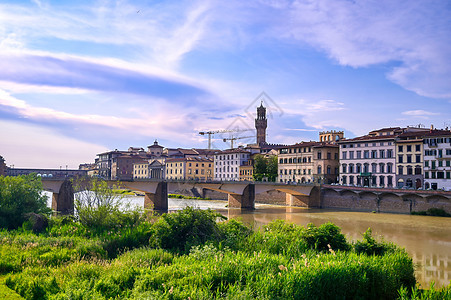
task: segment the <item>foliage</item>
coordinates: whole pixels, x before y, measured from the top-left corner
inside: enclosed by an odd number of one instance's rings
[[[192,246],[199,245],[211,240],[216,240],[219,236],[219,232],[216,219],[222,217],[221,215],[211,210],[203,210],[195,209],[191,207],[187,207],[181,211],[174,213],[167,213],[162,215],[156,223],[152,226],[151,230],[150,245],[153,247],[157,247],[173,251],[177,251],[183,253],[187,253]]]
[[[318,227],[309,224],[307,228],[279,220],[270,223],[261,230],[253,231],[237,219],[219,223],[218,214],[212,211],[187,208],[181,211],[162,215],[155,223],[141,222],[134,226],[120,227],[101,232],[93,231],[71,217],[52,219],[46,236],[18,231],[0,231],[0,267],[7,276],[5,284],[27,299],[270,299],[395,299],[404,286],[408,291],[415,286],[414,270],[412,261],[404,250],[395,248],[377,256],[354,252],[344,238],[337,226],[327,223]],[[148,242],[157,250],[146,246],[138,249],[126,250]],[[371,240],[370,232],[365,239]]]
[[[331,249],[335,251],[338,250],[346,251],[350,249],[350,246],[347,242],[345,236],[341,232],[340,228],[334,224],[329,222],[316,227],[313,223],[308,224],[306,230],[301,233],[302,238],[306,241],[307,245],[312,249],[319,251],[330,251]]]
[[[262,181],[265,177],[269,179],[267,180],[273,182],[277,180],[278,172],[277,174],[278,164],[277,157],[275,156],[267,158],[262,155],[259,154],[254,156],[254,180],[257,181]]]
[[[429,289],[422,289],[417,285],[409,290],[408,287],[403,286],[399,290],[399,300],[436,300],[451,299],[451,282],[448,286],[439,288],[435,288],[434,282],[432,282]]]
[[[387,251],[391,251],[391,252],[395,251],[396,247],[394,244],[390,243],[381,242],[377,242],[372,236],[372,231],[369,227],[363,235],[362,241],[356,241],[354,244],[354,248],[357,253],[364,253],[368,255],[384,255]]]
[[[447,217],[451,217],[451,214],[447,213],[444,209],[438,208],[431,208],[426,211],[412,211],[411,214],[414,215],[423,215],[434,216]]]
[[[75,197],[75,206],[78,218],[81,224],[91,231],[94,231],[98,234],[115,229],[118,225],[125,226],[134,226],[144,221],[145,217],[142,210],[137,207],[133,207],[129,204],[124,202],[122,195],[115,193],[113,189],[109,187],[106,181],[96,178],[84,179],[79,180],[74,183]],[[117,189],[118,186],[113,187]]]
[[[8,177],[0,176],[0,228],[15,229],[21,226],[28,219],[27,214],[32,213],[47,215],[51,213],[51,211],[47,206],[47,197],[42,194],[42,183],[40,177],[36,176],[36,174],[32,174],[28,175],[25,175],[13,177],[7,176]]]
[[[182,199],[186,199],[203,200],[211,200],[211,198],[207,197],[206,198],[198,197],[188,196],[177,194],[168,194],[168,198]]]

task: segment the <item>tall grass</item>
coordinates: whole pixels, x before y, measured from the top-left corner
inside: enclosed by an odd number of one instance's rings
[[[164,215],[154,222],[143,222],[134,227],[120,228],[99,234],[77,224],[75,220],[61,220],[53,222],[46,235],[14,231],[0,231],[0,271],[7,276],[5,284],[27,299],[271,299],[394,299],[400,295],[409,295],[415,286],[414,270],[411,259],[404,250],[373,240],[369,231],[360,243],[367,246],[362,249],[373,249],[371,245],[382,247],[383,252],[362,251],[346,240],[338,227],[329,223],[317,227],[310,225],[304,227],[277,220],[258,230],[253,230],[236,220],[218,222],[217,213],[189,208],[182,211]]]

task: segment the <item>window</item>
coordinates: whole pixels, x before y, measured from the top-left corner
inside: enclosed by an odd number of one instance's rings
[[[407,155],[407,163],[412,163],[412,155],[408,154],[410,155]]]
[[[329,174],[330,176],[331,172],[331,167],[329,166],[327,166],[327,174]]]
[[[451,161],[449,160],[446,161],[446,166],[449,167],[451,166],[450,163],[451,165]]]
[[[384,186],[384,176],[380,176],[379,179],[379,186]]]
[[[384,150],[380,150],[379,153],[379,157],[381,158],[385,158],[385,151]]]
[[[327,159],[330,160],[331,158],[331,154],[329,151],[327,154]]]
[[[398,166],[398,175],[403,175],[403,166]]]
[[[349,151],[349,159],[354,159],[354,151]]]
[[[415,161],[416,163],[420,163],[421,161],[421,156],[422,155],[419,154],[415,155]]]
[[[347,152],[345,151],[343,152],[342,153],[342,159],[347,159]]]
[[[369,158],[369,152],[370,151],[366,150],[364,152],[364,158],[367,159]]]
[[[321,151],[318,151],[317,154],[317,158],[318,160],[322,159],[322,155]]]
[[[421,145],[419,144],[415,146],[415,151],[417,152],[421,152]]]
[[[321,174],[322,173],[322,169],[321,166],[318,166],[318,174]]]
[[[436,167],[436,161],[431,161],[432,165],[432,169],[435,169]]]
[[[357,164],[356,167],[356,173],[361,173],[361,164]]]
[[[350,176],[349,179],[349,184],[354,184],[354,176]]]
[[[443,171],[439,171],[438,173],[437,171],[437,179],[444,179],[444,172]]]
[[[398,163],[403,163],[403,155],[398,155]]]
[[[348,165],[344,164],[342,166],[342,173],[346,173],[347,166]]]
[[[415,175],[421,175],[422,173],[422,171],[421,166],[415,166]]]
[[[351,164],[349,166],[349,173],[354,173],[354,166],[355,165]]]
[[[361,151],[359,150],[360,151],[356,151],[357,159],[361,159]]]
[[[429,161],[424,161],[424,163],[425,167],[429,167]]]
[[[408,152],[412,152],[412,146],[411,145],[407,145],[406,148],[407,148],[406,151]]]
[[[403,147],[404,146],[400,145],[398,147],[398,152],[403,152]]]
[[[377,150],[372,150],[371,154],[371,158],[377,158]]]
[[[372,173],[376,173],[377,171],[377,166],[374,162],[371,166],[372,166]]]
[[[393,150],[392,149],[388,149],[387,152],[387,158],[392,158],[393,156]]]
[[[425,179],[429,179],[429,172],[425,172],[425,173],[424,176],[425,174]]]
[[[412,175],[413,174],[413,170],[411,166],[408,166],[407,169],[407,175]]]
[[[342,182],[343,184],[347,184],[347,177],[345,176],[342,177]]]
[[[380,165],[379,163],[379,169],[380,173],[385,173],[385,164],[381,163]]]

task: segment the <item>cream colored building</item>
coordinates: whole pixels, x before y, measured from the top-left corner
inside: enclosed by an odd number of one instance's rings
[[[314,166],[313,159],[313,148],[318,142],[302,142],[297,144],[287,146],[279,149],[278,162],[278,176],[279,182],[288,183],[309,183],[314,181],[313,170]]]
[[[213,180],[214,176],[213,167],[213,159],[208,158],[194,157],[188,157],[182,158],[167,159],[165,164],[166,168],[166,179],[171,180],[188,180],[199,181],[203,182]]]

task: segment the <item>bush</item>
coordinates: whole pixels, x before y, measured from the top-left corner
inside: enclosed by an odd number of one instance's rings
[[[426,211],[411,212],[412,215],[423,215],[434,216],[447,217],[451,217],[451,214],[447,213],[444,209],[438,208],[431,208]]]
[[[220,234],[216,221],[221,215],[211,210],[203,210],[195,209],[190,206],[180,211],[173,213],[163,214],[159,219],[151,228],[150,246],[184,253],[188,253],[192,246],[200,245],[210,240],[219,240]]]
[[[355,242],[354,247],[356,253],[364,253],[368,255],[384,255],[388,251],[392,252],[397,248],[393,243],[377,242],[372,236],[372,231],[369,227],[363,235],[362,241]]]
[[[310,248],[319,251],[331,251],[329,249],[346,251],[350,249],[350,246],[347,242],[345,236],[341,232],[340,228],[334,224],[329,222],[317,227],[311,223],[308,224],[306,230],[302,232],[301,236],[307,243]]]
[[[107,231],[115,229],[119,226],[135,226],[146,220],[142,209],[124,203],[122,195],[115,193],[113,189],[109,187],[107,182],[97,178],[79,180],[75,182],[75,206],[77,215],[79,222],[89,230],[95,234],[100,235]]]
[[[32,213],[48,215],[52,212],[47,206],[47,197],[42,194],[42,183],[39,177],[34,174],[12,177],[8,177],[0,176],[0,228],[15,229],[20,227],[28,219],[27,215]]]

